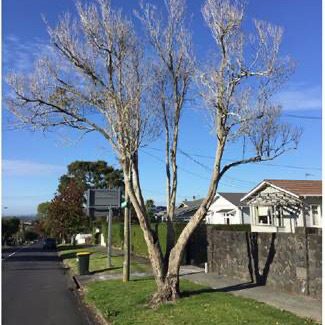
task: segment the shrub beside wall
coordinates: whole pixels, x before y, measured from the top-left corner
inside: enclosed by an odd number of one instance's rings
[[[121,248],[123,247],[123,224],[119,223],[113,223],[112,226],[112,244],[114,247]],[[105,222],[103,221],[101,225],[101,231],[104,237],[104,240],[106,244],[107,242],[108,230],[108,226],[106,220]]]
[[[183,263],[188,264],[203,266],[206,261],[207,263],[207,229],[231,231],[232,232],[237,231],[244,232],[250,231],[250,225],[212,225],[200,224],[192,235],[184,252]],[[145,257],[148,257],[147,247],[144,239],[142,230],[138,224],[131,224],[131,250],[134,254]],[[123,240],[124,234],[123,227],[124,227],[123,223],[112,223],[112,242],[113,246],[122,249],[123,247]],[[152,228],[158,231],[158,237],[164,254],[166,250],[167,228],[167,223],[161,223],[157,224],[152,224]],[[174,223],[175,234],[177,239],[186,225],[186,223]],[[104,236],[105,242],[107,242],[107,222],[103,220],[101,229]]]
[[[138,224],[131,224],[131,252],[139,256],[148,257],[147,247],[144,238],[142,230]],[[118,248],[123,249],[124,227],[123,223],[112,223],[112,245]],[[152,224],[153,229],[158,230],[158,235],[161,246],[164,253],[166,249],[167,226],[164,222],[159,224]],[[107,242],[107,222],[103,221],[101,226],[101,230],[103,234],[105,242]],[[177,224],[176,222],[175,227],[176,238],[178,238],[182,230],[185,226],[185,224]]]

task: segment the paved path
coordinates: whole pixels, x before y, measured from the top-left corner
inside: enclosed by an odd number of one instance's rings
[[[205,274],[203,269],[193,266],[181,266],[181,277],[187,279],[195,283],[208,286],[218,291],[228,292],[235,295],[253,299],[273,306],[279,309],[285,310],[304,318],[311,318],[321,323],[321,301],[309,297],[287,294],[271,288],[263,286],[255,286],[251,283],[243,282],[239,280],[220,276],[214,273]]]
[[[94,322],[90,321],[87,314],[79,303],[73,292],[71,291],[72,285],[55,251],[43,251],[41,243],[37,243],[27,247],[5,249],[2,256],[2,325],[34,325],[38,324],[47,325],[81,325],[94,324]]]

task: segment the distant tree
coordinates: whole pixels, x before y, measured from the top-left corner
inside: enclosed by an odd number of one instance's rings
[[[45,226],[46,219],[42,219],[44,218],[36,220],[35,219],[34,226],[34,232],[37,233],[38,236],[41,237],[45,235],[46,235],[46,231]]]
[[[108,165],[105,161],[97,160],[99,161],[74,161],[68,165],[68,173],[61,177],[58,189],[61,193],[63,189],[69,182],[72,179],[85,189],[84,190],[92,188],[101,188],[99,189],[107,188],[118,187],[123,185],[123,176],[122,171],[113,167]]]
[[[15,234],[17,233],[19,229],[20,221],[18,218],[14,217],[10,218],[3,218],[2,221],[2,243],[4,243],[9,239]]]
[[[79,232],[87,229],[88,225],[88,219],[85,215],[83,209],[83,189],[78,183],[71,179],[69,183],[63,188],[62,192],[57,194],[51,202],[48,211],[48,216],[46,224],[47,231],[50,235],[62,240],[69,240],[71,236]]]
[[[47,201],[39,204],[37,208],[37,219],[35,224],[36,230],[39,235],[44,235],[48,234],[47,232],[48,228],[47,224],[48,220],[48,212],[51,202]]]
[[[148,217],[151,221],[154,221],[154,209],[155,205],[153,200],[152,199],[148,199],[148,201],[147,199],[145,203],[146,209],[146,210]]]
[[[39,219],[44,218],[46,218],[48,214],[48,210],[50,203],[49,201],[45,201],[47,202],[43,202],[38,205],[37,210],[37,216]]]
[[[37,239],[38,237],[38,233],[34,231],[30,230],[29,230],[25,232],[24,236],[25,241],[32,241]]]

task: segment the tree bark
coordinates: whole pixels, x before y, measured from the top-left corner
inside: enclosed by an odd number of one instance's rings
[[[165,278],[163,282],[159,287],[158,285],[157,291],[152,297],[150,303],[151,306],[155,308],[155,307],[168,302],[172,302],[176,300],[180,297],[179,282],[179,278],[178,274],[168,274]]]
[[[150,222],[146,216],[146,212],[141,193],[140,192],[140,188],[137,183],[139,178],[136,162],[133,161],[132,164],[133,178],[128,172],[129,169],[127,163],[122,164],[123,168],[125,183],[125,188],[128,195],[138,217],[139,223],[144,235],[144,238],[148,248],[148,256],[152,266],[152,269],[156,283],[159,288],[163,286],[165,275],[164,277],[163,258],[161,248],[159,242],[158,237],[153,231],[150,226]]]

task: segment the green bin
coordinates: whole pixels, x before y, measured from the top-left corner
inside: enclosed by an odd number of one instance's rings
[[[89,260],[91,253],[89,252],[81,252],[77,253],[78,266],[79,270],[79,275],[85,275],[89,274]]]

